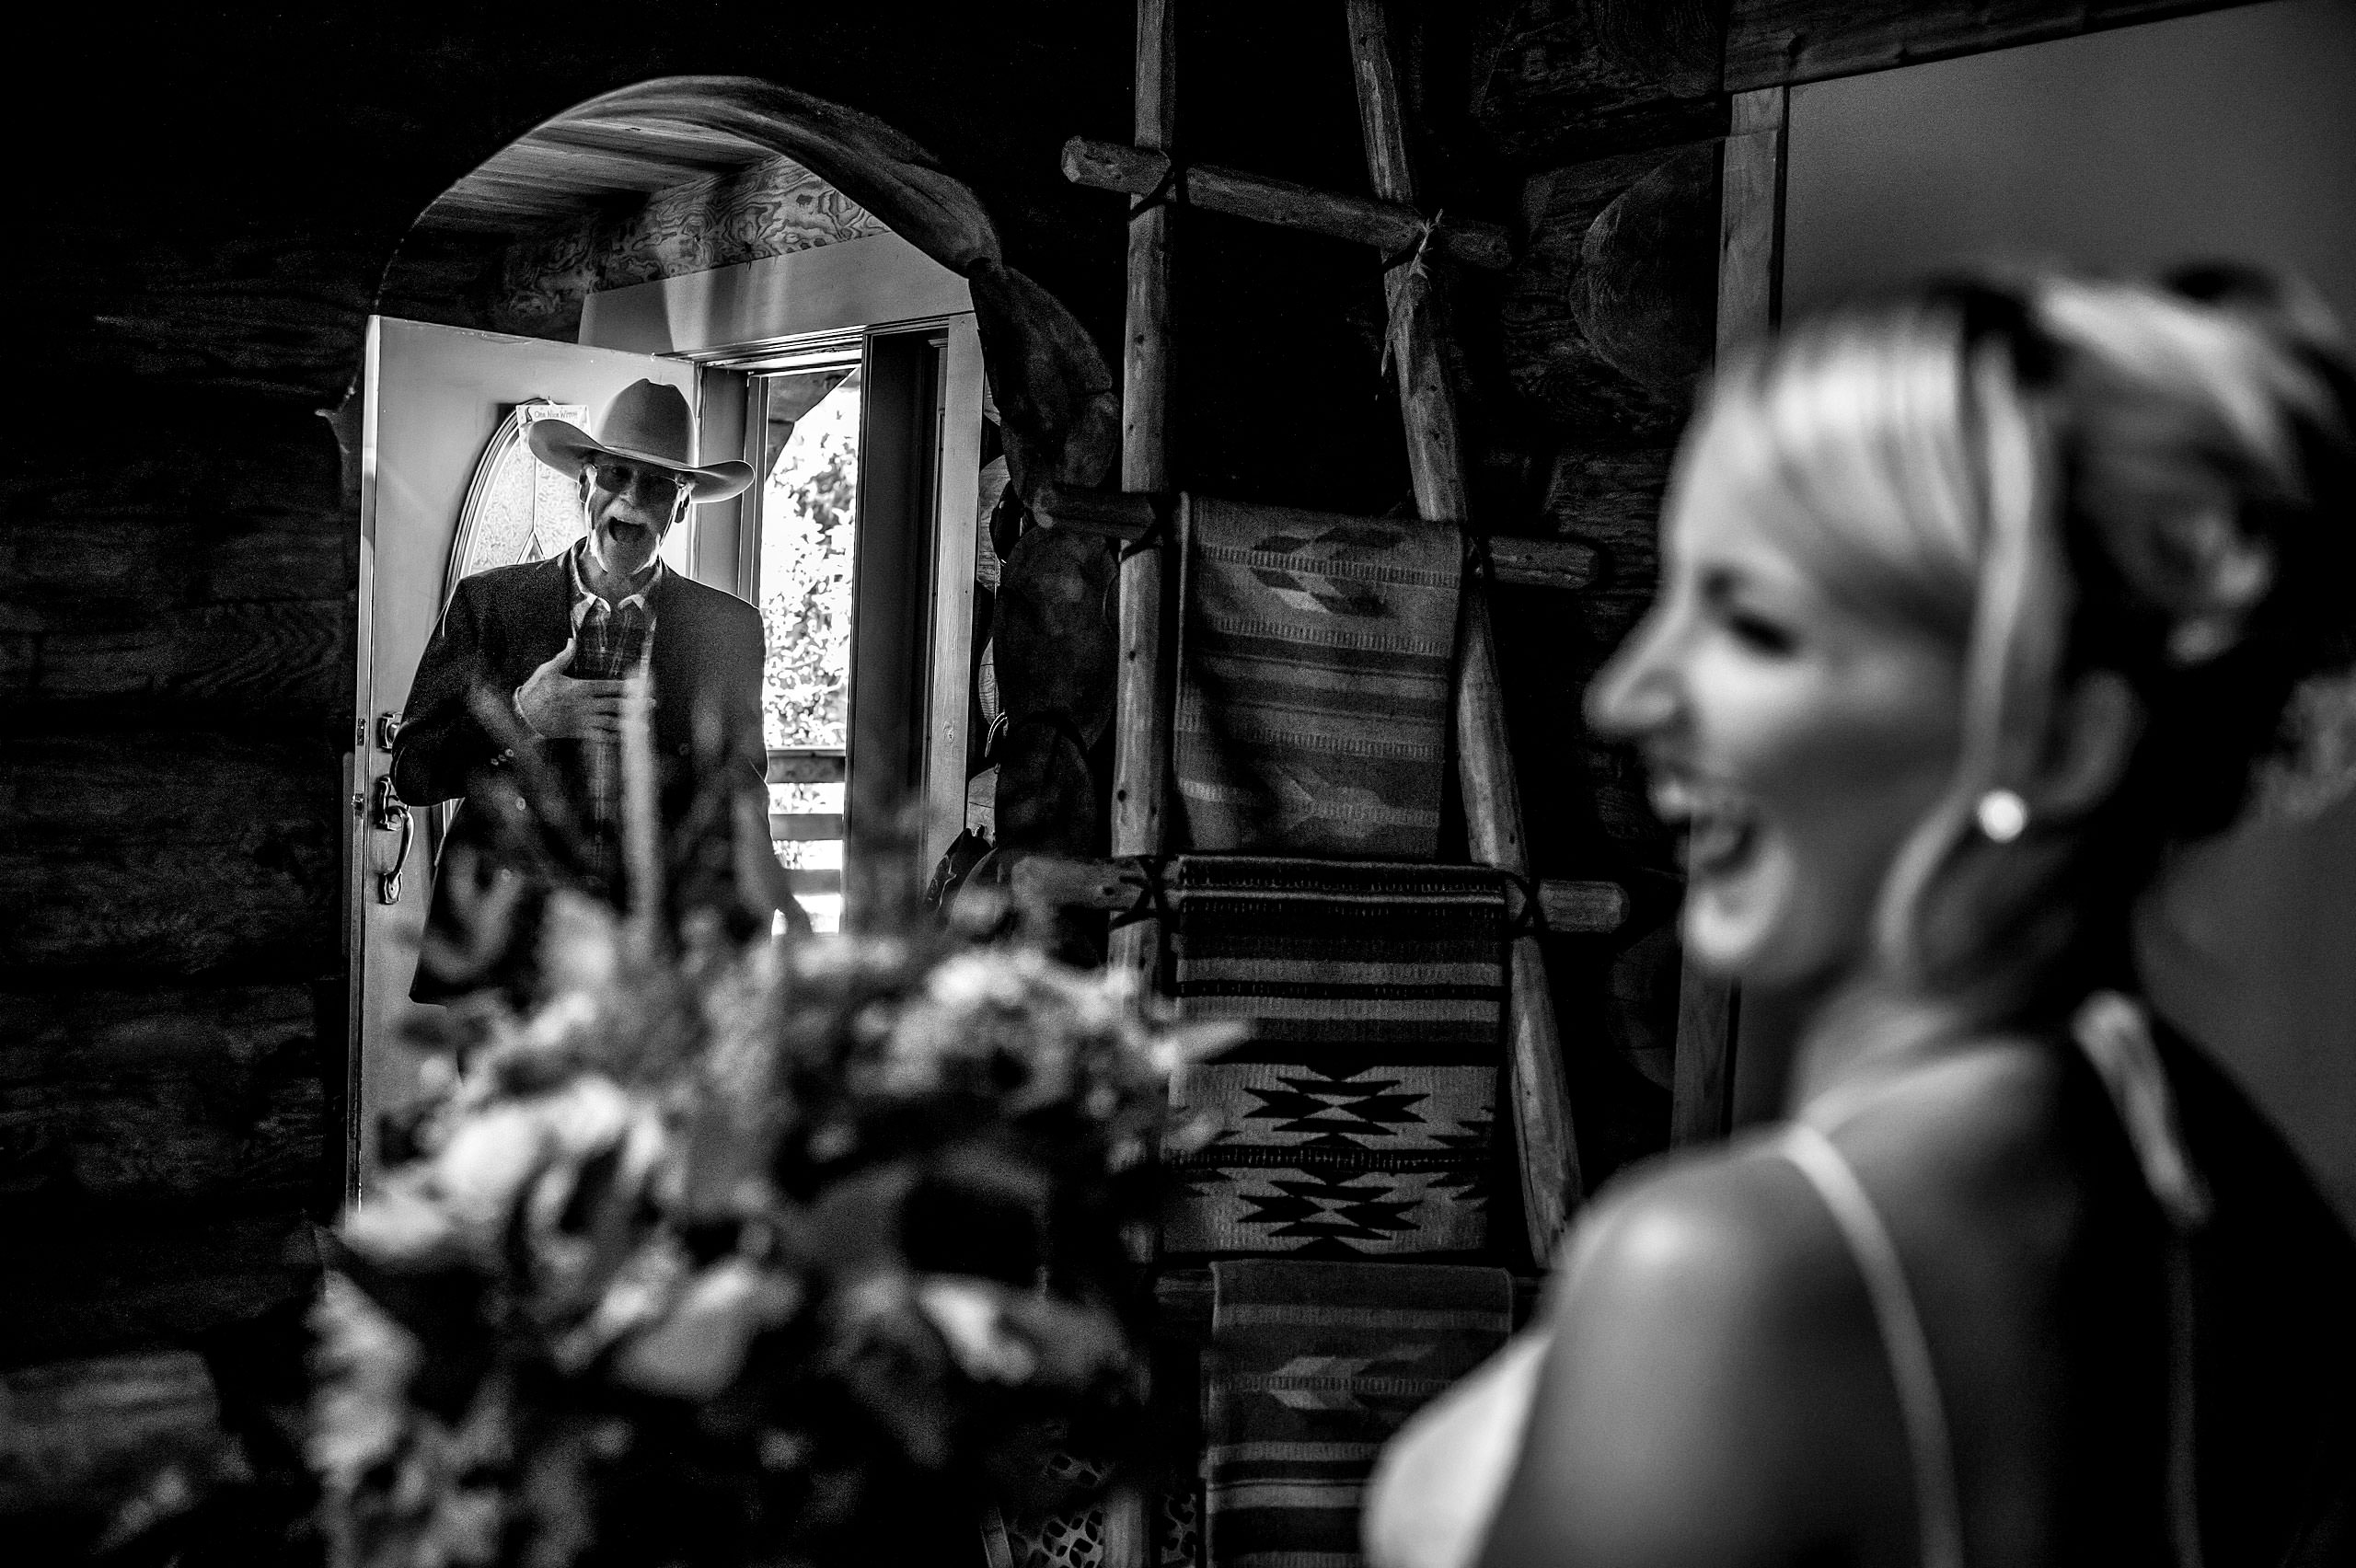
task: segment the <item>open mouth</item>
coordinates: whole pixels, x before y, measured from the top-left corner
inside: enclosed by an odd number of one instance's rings
[[[1670,826],[1682,828],[1686,837],[1686,856],[1689,876],[1697,879],[1727,875],[1741,869],[1756,844],[1758,824],[1755,814],[1727,791],[1672,777],[1657,781],[1651,794],[1655,810]]]
[[[611,521],[606,525],[609,535],[616,543],[635,548],[652,540],[653,536],[653,530],[638,524],[617,519]]]

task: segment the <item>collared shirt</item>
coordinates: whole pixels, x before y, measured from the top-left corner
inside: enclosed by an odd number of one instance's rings
[[[636,591],[611,605],[588,585],[582,560],[589,544],[585,538],[568,552],[567,562],[574,596],[570,614],[578,647],[565,674],[574,678],[619,680],[645,668],[652,652],[656,623],[649,598],[667,570],[659,556]],[[583,744],[586,796],[583,804],[590,866],[618,894],[623,870],[620,836],[623,810],[621,772],[618,744],[593,739]]]
[[[632,607],[649,617],[648,645],[651,649],[651,613],[649,596],[669,569],[658,555],[639,588],[614,605],[609,605],[587,582],[582,563],[590,543],[585,537],[567,550],[567,568],[573,593],[571,618],[576,636],[582,631],[584,622],[594,614]]]

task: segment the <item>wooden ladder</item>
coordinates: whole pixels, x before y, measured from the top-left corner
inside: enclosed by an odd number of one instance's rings
[[[1361,124],[1375,199],[1339,194],[1218,166],[1187,166],[1174,152],[1174,0],[1138,0],[1134,145],[1074,139],[1064,149],[1064,171],[1074,182],[1148,198],[1131,207],[1125,340],[1121,497],[1050,491],[1038,507],[1052,521],[1149,544],[1163,536],[1150,523],[1172,484],[1169,442],[1171,277],[1174,213],[1183,202],[1414,257],[1386,272],[1390,336],[1417,512],[1427,521],[1469,525],[1470,504],[1455,400],[1442,364],[1447,329],[1439,270],[1456,260],[1499,268],[1511,260],[1506,235],[1493,225],[1436,221],[1415,207],[1403,115],[1381,0],[1345,0]],[[1158,856],[1167,849],[1174,639],[1161,549],[1126,550],[1119,575],[1119,632],[1111,846],[1114,858]],[[1530,1247],[1542,1270],[1583,1192],[1554,1009],[1535,930],[1515,935],[1510,954],[1507,1090],[1520,1156],[1520,1185]],[[1494,571],[1483,550],[1469,571],[1456,651],[1455,742],[1471,857],[1533,887],[1519,790],[1510,755],[1484,574]],[[1507,580],[1583,586],[1589,557],[1580,547],[1553,541],[1496,541]],[[1115,930],[1112,962],[1151,985],[1161,936],[1149,917]],[[1583,896],[1550,883],[1546,905],[1565,908]]]
[[[1416,509],[1424,519],[1468,527],[1472,513],[1454,395],[1445,375],[1446,315],[1439,271],[1455,262],[1502,268],[1512,260],[1507,236],[1496,225],[1428,217],[1416,205],[1403,108],[1381,0],[1345,0],[1347,34],[1374,199],[1349,196],[1218,166],[1187,166],[1175,150],[1175,0],[1138,0],[1134,140],[1127,147],[1075,137],[1064,149],[1063,170],[1074,182],[1138,197],[1129,214],[1124,348],[1121,495],[1045,491],[1034,507],[1050,521],[1148,546],[1163,543],[1173,477],[1168,430],[1172,383],[1171,286],[1176,208],[1186,203],[1413,257],[1385,272],[1390,333]],[[1626,912],[1623,894],[1599,884],[1535,884],[1508,741],[1484,579],[1584,587],[1593,559],[1582,547],[1553,540],[1503,540],[1472,554],[1458,629],[1455,742],[1470,855],[1529,889],[1557,928],[1611,929]],[[1125,549],[1118,577],[1118,649],[1111,849],[1115,859],[1161,856],[1168,850],[1175,630],[1162,548]],[[1520,1186],[1529,1242],[1540,1270],[1545,1269],[1584,1192],[1555,1012],[1535,930],[1512,937],[1508,987],[1508,1093],[1520,1157]],[[1131,1487],[1106,1499],[1104,1568],[1145,1568],[1157,1551],[1154,1499]],[[1115,928],[1111,960],[1151,988],[1162,936],[1149,917]]]

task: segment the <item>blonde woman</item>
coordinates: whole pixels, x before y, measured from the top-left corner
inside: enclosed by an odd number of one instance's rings
[[[2315,1564],[2356,1562],[2356,1248],[2276,1137],[2223,1078],[2141,1007],[2128,916],[2175,846],[2225,826],[2278,743],[2293,686],[2356,652],[2356,387],[2327,319],[2251,276],[2214,270],[2164,289],[2062,278],[1946,287],[1806,325],[1720,375],[1680,455],[1666,525],[1660,601],[1588,696],[1593,724],[1642,744],[1658,812],[1689,829],[1688,961],[1790,1001],[1807,1020],[1787,1066],[1787,1120],[1713,1151],[1656,1164],[1602,1195],[1573,1235],[1540,1326],[1403,1432],[1377,1473],[1366,1533],[1382,1568],[1737,1568],[1740,1565]]]

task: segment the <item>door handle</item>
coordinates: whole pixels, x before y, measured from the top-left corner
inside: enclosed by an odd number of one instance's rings
[[[371,818],[373,826],[388,831],[398,829],[399,836],[395,866],[388,871],[378,873],[377,891],[379,903],[387,905],[398,904],[401,894],[403,870],[413,842],[416,824],[410,810],[396,792],[390,774],[378,777],[375,787]]]

